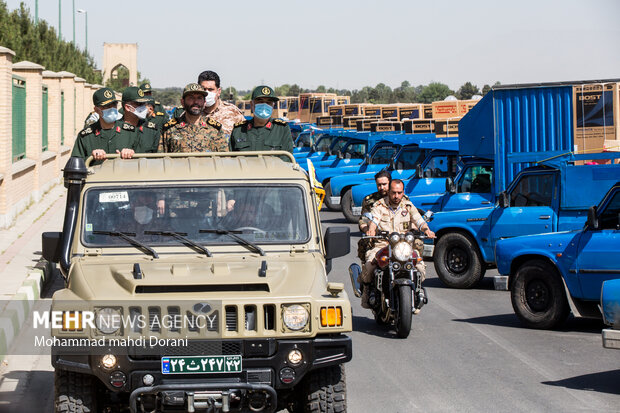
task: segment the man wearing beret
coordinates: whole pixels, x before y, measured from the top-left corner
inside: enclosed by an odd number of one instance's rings
[[[84,129],[79,133],[72,151],[72,156],[84,158],[91,156],[95,158],[93,165],[101,163],[110,154],[118,153],[123,158],[127,159],[133,156],[139,140],[135,134],[124,133],[122,128],[123,122],[118,120],[118,109],[117,111],[118,102],[112,90],[108,88],[101,88],[93,94],[94,111],[98,116],[98,120]]]
[[[185,111],[179,119],[172,119],[165,124],[163,128],[164,132],[159,148],[159,152],[225,152],[228,148],[227,142],[221,129],[222,125],[212,118],[208,118],[202,113],[204,108],[206,92],[203,87],[196,83],[191,83],[184,87],[181,104]]]
[[[293,142],[290,129],[286,122],[279,119],[272,119],[273,108],[277,101],[279,100],[271,87],[262,85],[255,88],[252,93],[252,97],[251,107],[254,115],[251,120],[239,122],[234,126],[229,143],[231,151],[252,151],[275,150],[284,150],[292,153],[293,149]]]

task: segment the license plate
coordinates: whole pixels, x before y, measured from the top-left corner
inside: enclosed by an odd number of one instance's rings
[[[161,370],[163,374],[170,374],[225,373],[238,373],[242,371],[242,355],[223,355],[221,356],[173,356],[161,358]]]

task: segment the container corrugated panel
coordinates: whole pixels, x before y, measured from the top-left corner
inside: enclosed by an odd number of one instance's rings
[[[460,146],[460,155],[471,155],[495,160],[495,190],[499,192],[505,189],[520,170],[532,164],[524,162],[516,162],[519,157],[523,160],[523,154],[535,154],[536,160],[573,150],[572,86],[556,86],[552,87],[517,88],[494,90],[488,93],[459,123]]]

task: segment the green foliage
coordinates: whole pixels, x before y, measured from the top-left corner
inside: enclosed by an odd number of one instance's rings
[[[99,84],[103,81],[100,72],[96,71],[93,57],[84,51],[80,51],[76,46],[69,42],[58,40],[58,35],[53,27],[49,26],[47,22],[39,19],[39,24],[35,25],[30,15],[29,9],[22,2],[19,8],[10,12],[5,2],[0,0],[0,45],[15,51],[14,63],[26,60],[39,64],[52,71],[67,71],[85,79],[88,83]]]
[[[459,99],[464,100],[472,99],[471,98],[473,95],[480,94],[480,91],[478,87],[474,85],[470,82],[466,82],[466,83],[462,85],[456,93],[456,97]]]
[[[483,96],[491,90],[491,86],[490,86],[487,84],[485,84],[482,89],[482,94]]]
[[[454,95],[454,92],[446,85],[442,83],[437,82],[433,82],[428,85],[424,87],[418,97],[418,101],[421,103],[431,103],[435,101],[439,101],[444,100],[447,96]]]
[[[158,89],[152,89],[152,93],[155,100],[160,102],[163,106],[180,106],[180,102],[182,94],[182,88],[178,87],[168,87],[170,88]]]

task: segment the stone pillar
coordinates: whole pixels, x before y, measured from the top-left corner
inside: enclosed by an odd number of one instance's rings
[[[68,72],[62,71],[57,74],[61,76],[60,85],[61,83],[61,91],[64,92],[64,137],[60,137],[64,140],[64,144],[61,145],[61,153],[62,155],[71,150],[76,136],[75,101],[75,74]]]
[[[10,193],[7,188],[11,178],[12,154],[12,64],[15,54],[12,50],[0,46],[0,228],[6,228],[13,219],[10,213]]]
[[[13,65],[13,73],[25,79],[26,85],[26,158],[34,163],[33,170],[21,178],[20,188],[29,187],[33,198],[35,202],[40,201],[42,185],[41,179],[42,149],[42,74],[44,67],[35,63],[27,61],[23,61]]]
[[[79,133],[83,128],[84,123],[85,115],[83,111],[84,103],[84,91],[85,79],[77,77],[73,80],[75,81],[76,95],[76,99],[75,106],[76,110],[75,121],[75,134]]]

